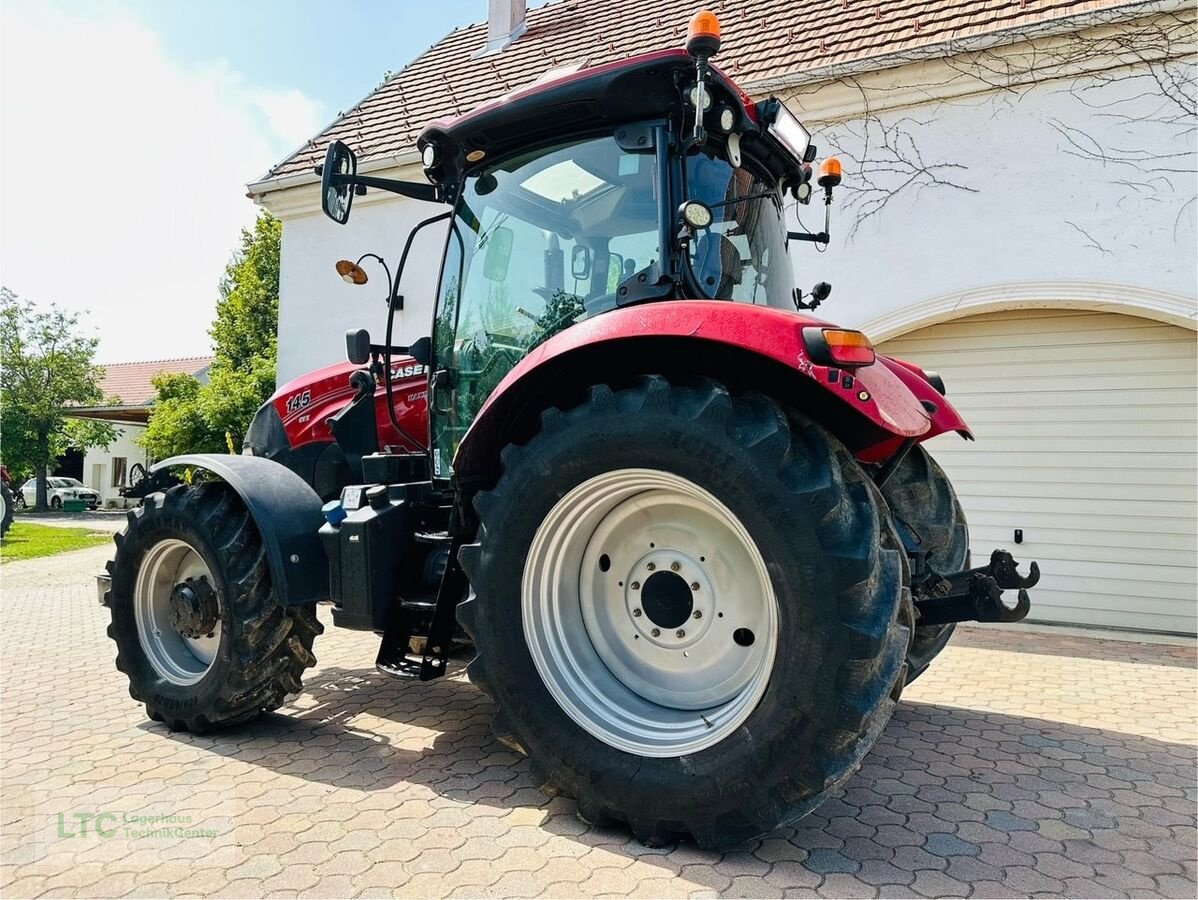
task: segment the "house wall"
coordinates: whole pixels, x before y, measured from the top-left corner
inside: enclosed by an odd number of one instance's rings
[[[357,198],[350,220],[344,227],[334,223],[317,210],[284,220],[281,256],[278,367],[279,385],[305,372],[345,358],[344,332],[351,328],[368,328],[375,343],[383,343],[386,316],[387,280],[382,268],[372,259],[362,263],[371,281],[361,287],[345,283],[333,269],[339,259],[357,260],[362,253],[373,252],[385,258],[393,273],[410,230],[426,218],[446,211],[443,206],[399,198],[363,203],[369,196]],[[414,242],[399,290],[405,298],[405,307],[397,316],[393,344],[407,344],[430,331],[433,303],[446,230],[442,222],[423,229]],[[423,178],[418,172],[406,173],[408,179]]]
[[[114,459],[123,457],[126,461],[126,484],[129,471],[136,462],[147,466],[147,454],[135,441],[145,429],[143,425],[114,424],[119,438],[107,448],[93,448],[88,450],[84,456],[82,481],[89,487],[96,489],[100,492],[102,506],[123,505],[123,499],[120,495],[120,486],[113,486]]]
[[[845,181],[833,205],[833,241],[822,255],[806,244],[791,245],[796,283],[806,289],[823,279],[835,288],[820,314],[847,325],[872,326],[881,339],[954,314],[981,296],[993,306],[1076,301],[1130,309],[1194,328],[1195,183],[1192,174],[1196,161],[1193,130],[1155,127],[1161,103],[1138,79],[1118,78],[1078,99],[1075,80],[1062,78],[1016,92],[991,91],[936,96],[931,62],[875,76],[896,89],[876,91],[870,107],[876,111],[891,95],[903,102],[878,114],[872,128],[909,131],[924,162],[935,163],[934,174],[957,187],[920,180],[893,194],[879,214],[854,222],[868,196],[852,168],[860,112],[845,106],[844,95],[808,87],[791,92],[790,104],[812,127],[822,152],[838,143],[845,151]],[[335,260],[373,250],[395,264],[410,227],[442,208],[373,192],[357,199],[350,224],[339,227],[320,214],[314,185],[269,195],[265,204],[284,219],[279,337],[279,382],[343,357],[343,332],[349,327],[367,327],[380,342],[385,315],[385,281],[373,262],[364,263],[373,281],[365,287],[348,286],[333,273]],[[418,238],[401,285],[407,306],[397,318],[396,343],[406,343],[429,332],[444,229],[440,223]],[[1129,147],[1172,155],[1166,166],[1182,174],[1143,173],[1079,153],[1065,133],[1114,156]],[[818,198],[801,212],[806,225],[817,231],[824,211]],[[420,172],[410,165],[387,173],[418,180]],[[1118,116],[1096,115],[1096,108],[1118,101]],[[892,189],[907,180],[901,172],[881,181]],[[903,81],[921,85],[918,92],[897,89]],[[910,96],[921,96],[928,102],[911,106]]]

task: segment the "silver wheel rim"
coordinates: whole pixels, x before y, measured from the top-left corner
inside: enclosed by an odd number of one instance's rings
[[[222,623],[218,620],[211,634],[192,639],[177,632],[171,620],[171,595],[176,585],[187,580],[204,578],[214,585],[211,571],[198,552],[183,540],[168,539],[156,543],[146,554],[138,571],[134,592],[134,610],[139,639],[149,661],[159,675],[175,685],[184,686],[197,683],[212,667],[221,640]]]
[[[523,628],[531,656],[547,688],[568,715],[591,735],[616,749],[647,757],[675,757],[711,748],[739,728],[757,706],[768,685],[778,643],[778,608],[769,574],[757,546],[738,518],[710,493],[684,478],[655,469],[620,469],[590,479],[571,490],[550,511],[536,533],[525,564],[522,595]]]

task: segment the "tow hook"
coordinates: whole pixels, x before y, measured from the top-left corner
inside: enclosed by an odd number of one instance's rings
[[[1018,563],[1007,550],[994,550],[988,566],[942,575],[929,570],[927,577],[914,589],[918,625],[935,625],[966,621],[1014,623],[1024,619],[1030,610],[1030,599],[1026,590],[1039,582],[1040,572],[1036,562],[1030,562],[1028,576],[1021,576],[1017,570]],[[1002,592],[1009,589],[1017,589],[1017,605],[1010,609],[1002,603]]]

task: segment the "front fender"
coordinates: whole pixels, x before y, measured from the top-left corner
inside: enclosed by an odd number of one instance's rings
[[[329,597],[328,561],[318,535],[323,520],[320,498],[305,481],[284,465],[260,457],[211,454],[187,454],[166,459],[153,466],[151,472],[178,467],[200,468],[211,472],[233,488],[246,505],[263,541],[275,591],[281,603],[287,605],[312,603]]]
[[[528,387],[557,374],[564,359],[581,350],[612,345],[630,346],[648,339],[683,339],[693,343],[696,355],[714,347],[732,348],[748,355],[777,363],[819,386],[819,390],[834,399],[833,406],[847,417],[859,417],[876,428],[882,439],[917,437],[929,431],[930,419],[916,394],[887,366],[879,363],[853,371],[851,379],[843,377],[846,373],[811,362],[801,335],[805,326],[830,324],[795,312],[726,301],[677,301],[645,304],[604,314],[565,330],[534,349],[513,368],[489,396],[455,453],[454,470],[464,478],[487,469],[489,460],[501,449],[497,437],[511,418],[522,414],[534,391]],[[606,373],[601,366],[592,373],[592,383],[603,382]]]

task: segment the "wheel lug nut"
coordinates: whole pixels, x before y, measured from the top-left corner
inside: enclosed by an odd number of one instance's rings
[[[659,637],[661,632],[659,628],[653,628],[651,631],[651,635],[654,637]]]
[[[631,587],[634,590],[639,590],[641,586],[639,582],[636,581],[632,582]]]
[[[680,639],[684,638],[686,635],[685,629],[678,629],[676,632],[676,637]]]
[[[678,562],[674,561],[676,562],[672,562],[670,567],[672,571],[676,572],[680,570],[681,566]]]
[[[695,610],[692,615],[693,618],[697,620],[702,618],[702,614],[701,610]]]
[[[696,581],[697,582],[692,582],[690,586],[692,591],[696,591],[700,590],[700,583]]]
[[[634,617],[642,617],[642,610],[639,608],[634,608],[632,613]]]
[[[651,562],[650,561],[647,565],[647,569],[650,571],[655,571],[656,567],[655,563]]]

